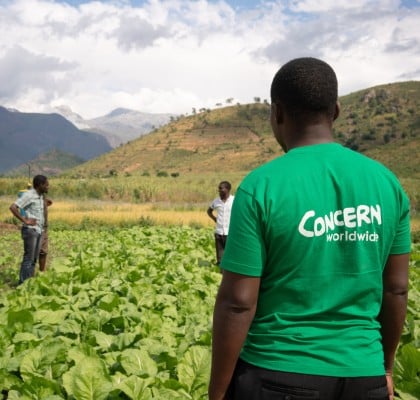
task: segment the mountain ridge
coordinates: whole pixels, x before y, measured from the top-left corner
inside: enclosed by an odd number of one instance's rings
[[[72,154],[84,160],[88,160],[106,152],[112,149],[106,139],[96,133],[80,130],[62,116],[56,113],[45,114],[37,113],[25,113],[7,110],[6,108],[0,106],[0,172],[5,172],[31,160],[43,153],[47,152],[52,149],[57,149],[67,153]]]
[[[78,114],[73,112],[69,107],[65,106],[55,107],[57,111],[79,128],[90,132],[94,132],[99,134],[106,138],[110,145],[114,148],[131,140],[135,139],[148,133],[154,129],[168,123],[170,119],[174,117],[174,114],[166,113],[148,113],[121,107],[113,110],[105,115],[89,119],[85,119]]]
[[[211,110],[205,110],[195,115],[179,117],[166,125],[150,133],[97,158],[75,168],[67,173],[76,176],[107,176],[111,170],[119,174],[156,174],[162,171],[173,173],[240,171],[247,171],[283,153],[272,135],[269,120],[270,104],[260,102],[251,104],[230,106]],[[414,156],[401,159],[392,155],[397,148],[409,148],[412,154],[419,154],[420,108],[420,81],[409,81],[375,86],[340,97],[341,115],[334,125],[334,136],[337,142],[368,155],[372,154],[377,159],[401,175],[413,174],[420,178],[419,163]]]

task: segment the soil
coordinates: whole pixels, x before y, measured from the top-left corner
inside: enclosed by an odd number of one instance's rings
[[[19,226],[12,224],[11,224],[0,222],[0,235],[4,233],[6,233],[14,231],[19,230]]]

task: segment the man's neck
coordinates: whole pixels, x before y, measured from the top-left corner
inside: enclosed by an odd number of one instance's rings
[[[319,144],[334,142],[334,140],[331,127],[324,124],[320,124],[318,125],[311,125],[303,127],[296,131],[296,134],[292,134],[289,139],[287,149],[290,150],[294,148]]]

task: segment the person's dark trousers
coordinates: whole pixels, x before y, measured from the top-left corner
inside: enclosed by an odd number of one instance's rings
[[[263,369],[254,366],[239,359],[228,392],[227,400],[306,400],[310,399],[315,400],[389,400],[386,384],[386,380],[385,376],[348,378],[342,378],[282,372]]]
[[[215,234],[215,239],[216,255],[217,265],[220,265],[221,260],[223,255],[227,239],[227,235],[225,235]]]
[[[40,249],[40,241],[41,235],[34,229],[23,226],[21,231],[22,241],[23,239],[24,251],[23,258],[20,269],[19,280],[19,284],[23,283],[27,279],[33,276],[35,269],[36,261],[38,257]]]

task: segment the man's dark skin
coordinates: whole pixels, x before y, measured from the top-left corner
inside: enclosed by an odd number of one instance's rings
[[[211,375],[209,389],[209,400],[221,400],[226,399],[226,393],[234,371],[236,363],[255,314],[258,298],[260,283],[260,278],[252,277],[224,271],[222,280],[216,300],[213,321],[213,345]],[[396,351],[404,324],[407,302],[409,254],[389,255],[383,274],[383,299],[381,311],[378,319],[381,325],[387,383],[390,400],[394,398],[393,393],[392,370]],[[333,122],[339,115],[340,107],[337,102],[334,115],[332,119],[323,114],[309,117],[305,119],[293,118],[289,116],[281,103],[272,104],[271,113],[271,124],[274,136],[285,152],[297,147],[324,143],[333,142],[332,128]]]

